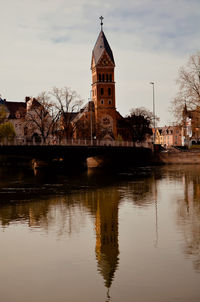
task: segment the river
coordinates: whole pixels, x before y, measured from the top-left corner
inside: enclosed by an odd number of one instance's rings
[[[0,302],[7,302],[91,302],[109,301],[118,302],[200,302],[200,166],[187,165],[183,166],[170,165],[161,167],[139,167],[125,171],[112,172],[93,169],[71,175],[63,172],[43,171],[34,171],[26,167],[18,168],[0,167]]]

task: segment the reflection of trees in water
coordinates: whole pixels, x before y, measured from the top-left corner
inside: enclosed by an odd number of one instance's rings
[[[48,198],[48,200],[43,200],[32,202],[29,201],[21,203],[17,203],[9,205],[5,204],[0,208],[0,219],[2,226],[6,227],[11,223],[19,222],[26,224],[31,228],[40,228],[47,232],[51,230],[52,227],[55,231],[55,225],[56,227],[56,232],[58,236],[68,233],[69,234],[74,233],[79,231],[81,223],[83,224],[84,217],[83,213],[84,211],[82,205],[78,205],[72,196],[67,196],[63,197],[58,197]]]
[[[20,221],[26,223],[31,228],[40,228],[46,232],[50,232],[53,229],[57,236],[68,235],[78,232],[83,225],[87,215],[89,215],[94,223],[94,227],[96,234],[96,244],[95,249],[98,271],[104,280],[104,283],[108,290],[108,299],[109,297],[109,292],[115,273],[118,268],[119,260],[119,249],[118,238],[119,234],[118,225],[118,215],[119,203],[123,201],[123,197],[140,206],[153,202],[152,196],[155,191],[155,177],[150,175],[143,175],[138,178],[135,174],[133,180],[130,174],[126,180],[126,175],[117,180],[109,178],[109,186],[102,186],[102,175],[90,175],[84,181],[80,179],[79,182],[83,187],[83,189],[76,187],[72,182],[73,188],[70,193],[62,192],[61,196],[51,196],[46,198],[40,197],[35,201],[18,202],[13,204],[7,203],[0,207],[0,220],[2,225],[6,227],[11,223]]]
[[[71,234],[77,232],[84,223],[85,213],[88,213],[94,222],[96,237],[96,245],[95,250],[98,269],[104,280],[105,285],[108,289],[110,288],[116,271],[118,267],[119,258],[118,233],[118,206],[121,198],[118,189],[114,187],[109,187],[90,191],[80,192],[63,197],[50,198],[46,200],[9,205],[1,207],[0,214],[0,218],[2,226],[7,226],[11,223],[19,221],[26,223],[32,228],[37,228],[39,227],[47,232],[51,231],[51,227],[56,228],[56,234],[60,236],[67,233]]]
[[[130,175],[124,182],[124,176],[117,181],[108,175],[97,174],[80,179],[75,181],[67,182],[58,187],[54,184],[46,186],[46,187],[36,181],[31,180],[28,184],[19,182],[25,177],[23,173],[19,175],[15,187],[12,183],[13,193],[11,193],[8,180],[4,183],[5,191],[3,193],[8,201],[0,205],[0,218],[1,224],[5,226],[14,221],[24,221],[31,227],[37,226],[47,230],[49,226],[54,224],[57,220],[62,221],[69,220],[69,225],[68,230],[72,229],[70,223],[76,221],[75,217],[79,212],[82,217],[87,210],[95,219],[99,201],[102,200],[122,200],[124,196],[128,196],[130,200],[139,205],[143,205],[151,200],[155,180],[154,177],[147,175],[137,178],[134,174],[134,179],[133,181]],[[102,179],[108,183],[108,186],[102,185]],[[10,196],[15,195],[12,202]],[[34,198],[30,198],[32,194]],[[31,186],[33,182],[33,188]]]
[[[184,188],[184,198],[177,201],[177,223],[181,230],[183,234],[185,243],[184,249],[184,253],[189,256],[193,256],[194,260],[194,266],[196,270],[200,271],[200,166],[196,165],[191,166],[187,165],[185,166],[176,166],[176,168],[173,166],[165,168],[165,172],[168,179],[176,180],[182,183]]]
[[[145,206],[151,204],[155,201],[156,189],[155,183],[155,179],[152,175],[151,177],[129,182],[126,186],[125,198],[127,199],[127,198],[136,205],[139,206]]]
[[[179,213],[181,212],[181,222],[179,219],[179,226],[180,224],[184,235],[185,242],[184,253],[188,255],[192,255],[195,257],[194,260],[194,266],[196,270],[200,271],[200,205],[198,202],[198,206],[195,202],[190,206],[189,212],[185,207],[185,211],[181,205],[181,210]]]

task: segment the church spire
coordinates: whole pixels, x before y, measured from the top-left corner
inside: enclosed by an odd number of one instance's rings
[[[102,16],[99,17],[99,18],[101,21],[100,26],[101,24],[101,31],[103,31],[103,21],[104,17]]]
[[[115,65],[113,54],[109,44],[103,31],[104,30],[101,30],[98,37],[92,53],[92,57],[94,58],[95,64],[95,65],[97,64],[99,60],[102,56],[105,50],[108,55],[112,63]]]

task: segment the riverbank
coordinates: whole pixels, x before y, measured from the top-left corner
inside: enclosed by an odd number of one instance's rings
[[[172,149],[174,150],[170,150],[162,151],[158,153],[156,153],[155,159],[156,163],[165,164],[200,164],[200,150],[180,150]]]

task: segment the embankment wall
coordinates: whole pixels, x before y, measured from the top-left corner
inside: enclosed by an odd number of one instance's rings
[[[162,164],[200,164],[200,151],[182,151],[178,152],[174,151],[170,151],[168,152],[161,152],[157,154],[156,159],[157,162]]]

